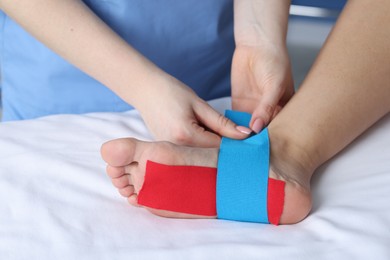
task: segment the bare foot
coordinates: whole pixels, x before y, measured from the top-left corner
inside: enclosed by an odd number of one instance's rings
[[[134,206],[139,206],[137,203],[137,195],[143,185],[147,160],[169,165],[187,165],[212,167],[216,167],[218,158],[218,148],[200,148],[180,146],[167,142],[145,142],[130,138],[112,140],[102,145],[101,151],[103,159],[108,163],[107,170],[107,174],[112,180],[112,182],[122,196],[127,198],[129,203]],[[309,212],[311,207],[311,198],[308,184],[310,177],[301,177],[306,175],[295,176],[294,174],[289,175],[288,172],[297,172],[296,168],[289,170],[295,165],[290,166],[284,160],[282,165],[278,165],[279,160],[275,160],[272,158],[276,153],[271,153],[271,166],[269,176],[272,178],[286,181],[284,209],[280,220],[280,224],[289,224],[296,223],[304,219]],[[180,213],[147,208],[154,214],[165,217],[184,218],[210,218],[210,217]]]

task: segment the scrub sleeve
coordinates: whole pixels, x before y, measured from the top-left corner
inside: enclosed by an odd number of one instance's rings
[[[165,71],[187,84],[202,98],[207,100],[230,95],[230,74],[231,62],[234,49],[233,24],[233,0],[200,1],[196,0],[159,0],[149,1],[127,0],[85,0],[84,2],[105,22],[126,41]],[[123,111],[133,109],[107,88],[58,56],[34,38],[11,19],[5,15],[1,29],[0,49],[1,79],[3,106],[3,121],[29,119],[52,114],[66,113],[109,112]]]

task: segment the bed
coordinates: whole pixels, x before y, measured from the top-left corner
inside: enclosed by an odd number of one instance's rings
[[[130,136],[145,140],[152,140],[136,110],[122,113],[96,113],[81,115],[56,115],[33,120],[2,123],[0,129],[0,259],[305,259],[390,259],[390,116],[385,117],[346,149],[318,170],[312,182],[314,205],[311,215],[299,224],[287,226],[278,226],[217,220],[183,220],[161,218],[150,214],[146,210],[129,206],[113,187],[105,173],[105,164],[100,157],[99,150],[102,143],[111,139]],[[229,107],[229,97],[210,102],[220,112]]]

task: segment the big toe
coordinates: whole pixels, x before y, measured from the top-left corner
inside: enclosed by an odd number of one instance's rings
[[[136,147],[136,140],[131,138],[123,138],[121,139],[117,139],[109,141],[103,144],[101,148],[101,154],[103,159],[110,165],[115,167],[119,167],[123,166],[128,165],[134,161],[135,145]]]

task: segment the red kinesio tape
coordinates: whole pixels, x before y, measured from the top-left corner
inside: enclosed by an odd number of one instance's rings
[[[138,195],[138,204],[151,208],[176,212],[206,216],[216,216],[216,185],[217,169],[212,167],[192,166],[180,166],[159,164],[151,161],[147,161],[145,177],[143,186]],[[285,190],[285,182],[276,179],[268,178],[268,185],[267,208],[269,222],[277,226],[283,211]]]
[[[284,204],[285,190],[285,182],[280,180],[277,180],[272,178],[268,178],[268,186],[267,203],[267,207],[268,219],[271,224],[278,225],[280,220],[281,215],[283,211]]]
[[[151,161],[147,161],[144,184],[138,195],[138,204],[151,208],[198,215],[209,216],[216,216],[216,180],[217,172],[216,168],[196,166],[175,166],[156,163]]]

